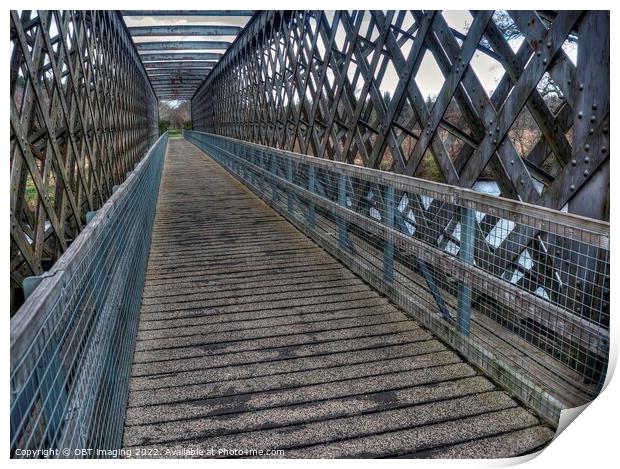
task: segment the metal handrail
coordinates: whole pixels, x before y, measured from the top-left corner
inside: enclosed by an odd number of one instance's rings
[[[11,320],[11,455],[15,457],[100,457],[110,455],[106,451],[118,448],[121,443],[130,370],[155,208],[168,138],[166,132],[154,144],[121,185],[114,188],[114,193],[97,212],[88,215],[89,223],[49,272],[29,281],[38,284]],[[89,449],[100,453],[84,454],[75,451]]]
[[[263,199],[342,262],[485,371],[493,379],[529,405],[550,423],[557,423],[561,409],[578,405],[595,398],[604,380],[609,346],[609,291],[604,285],[609,279],[609,223],[429,181],[302,155],[207,133],[186,130],[185,137],[209,154]]]

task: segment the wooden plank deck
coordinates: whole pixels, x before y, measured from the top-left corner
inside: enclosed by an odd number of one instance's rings
[[[234,451],[284,450],[284,457],[509,457],[540,449],[554,436],[552,431],[448,348],[309,240],[196,147],[181,139],[171,139],[159,197],[135,353],[123,444],[128,449],[146,448],[145,456],[197,456],[190,451],[202,451],[202,456],[232,456]]]

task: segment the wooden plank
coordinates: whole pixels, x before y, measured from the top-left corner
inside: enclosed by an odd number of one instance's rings
[[[135,360],[123,444],[130,449],[148,445],[162,450],[162,455],[179,444],[179,427],[183,427],[184,446],[208,447],[211,443],[222,446],[269,441],[273,448],[319,442],[335,449],[343,434],[365,438],[389,429],[398,431],[448,420],[462,421],[473,431],[479,424],[468,420],[492,411],[497,430],[483,430],[490,435],[501,434],[503,428],[520,428],[512,413],[502,414],[501,410],[517,411],[518,405],[415,324],[278,215],[206,155],[185,141],[173,140],[170,145],[159,198]],[[293,259],[283,251],[280,255],[269,243],[248,246],[248,237],[236,237],[248,219],[255,223],[266,217],[270,230],[277,229],[280,241],[304,248],[303,262],[315,261],[332,266],[330,283],[356,282],[345,288],[325,288],[312,272],[297,280],[275,280],[274,271],[265,271],[258,284],[252,269],[262,269],[266,259],[281,258],[281,270]],[[224,265],[219,273],[213,270],[208,282],[187,282],[182,296],[173,289],[162,291],[157,280],[162,273],[161,257],[189,236],[188,247],[208,254],[214,248],[233,262],[244,262],[244,268],[229,278]],[[182,226],[169,220],[193,217],[210,220],[208,233],[202,225]],[[174,274],[181,277],[188,267],[179,257],[171,256],[168,264]],[[198,175],[195,190],[188,194],[182,183],[190,174]],[[321,293],[315,294],[303,280],[316,281]],[[447,436],[430,447],[462,440]],[[350,292],[354,285],[367,296],[363,299]],[[205,305],[188,316],[195,303],[203,301]],[[197,262],[213,269],[218,260]],[[414,443],[404,446],[406,452],[416,451]],[[538,444],[545,444],[549,438],[543,435]],[[532,424],[539,421],[528,414]]]

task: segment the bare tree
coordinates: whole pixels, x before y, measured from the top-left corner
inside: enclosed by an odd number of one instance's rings
[[[179,102],[160,102],[159,107],[159,111],[160,121],[169,121],[170,128],[175,129],[180,129],[184,127],[184,124],[191,121],[190,105],[190,101],[183,101]]]

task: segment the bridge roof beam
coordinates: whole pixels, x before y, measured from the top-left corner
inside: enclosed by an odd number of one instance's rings
[[[174,61],[214,60],[217,61],[223,55],[220,53],[195,53],[191,54],[181,53],[150,53],[141,55],[140,57],[143,62]]]
[[[200,81],[204,80],[205,76],[201,74],[188,74],[190,75],[184,74],[179,75],[177,74],[154,74],[149,77],[151,82],[158,81],[166,80],[168,81],[172,80],[191,81]]]
[[[160,89],[165,87],[172,88],[179,88],[183,87],[190,88],[188,87],[195,88],[199,86],[200,82],[169,82],[163,81],[161,82],[157,82],[153,83],[154,89]]]
[[[135,37],[142,36],[235,36],[241,32],[242,28],[238,26],[200,25],[188,25],[178,26],[166,25],[164,26],[137,26],[128,28],[131,35]]]
[[[125,16],[219,16],[217,17],[226,16],[251,16],[254,14],[254,10],[122,10],[122,15]]]
[[[226,49],[230,46],[231,42],[225,41],[156,41],[152,42],[141,42],[135,43],[139,53],[146,51],[189,50],[209,50]]]
[[[163,65],[173,68],[183,69],[184,68],[206,68],[213,67],[218,61],[202,60],[185,61],[163,60],[159,61],[149,61],[144,64],[145,68],[149,69],[156,68]]]

